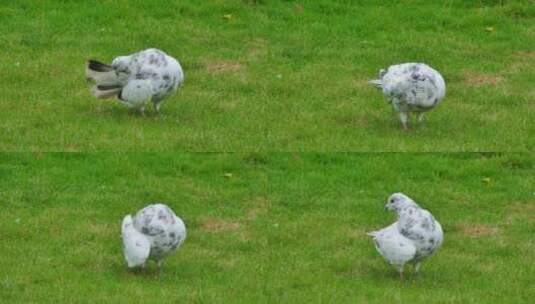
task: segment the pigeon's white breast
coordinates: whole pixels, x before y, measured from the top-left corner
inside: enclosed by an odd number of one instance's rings
[[[398,232],[397,222],[376,232],[374,238],[375,246],[378,252],[390,263],[396,265],[402,265],[414,258],[416,251],[414,244]]]
[[[153,94],[153,90],[152,83],[148,80],[139,80],[135,79],[128,82],[126,86],[122,89],[121,93],[121,97],[120,101],[126,105],[130,107],[137,108],[142,106],[151,100]]]
[[[125,260],[126,260],[129,267],[135,267],[144,264],[149,256],[150,252],[150,241],[143,235],[136,230],[133,225],[132,220],[130,215],[127,215],[123,221],[122,230],[122,236],[124,251]]]

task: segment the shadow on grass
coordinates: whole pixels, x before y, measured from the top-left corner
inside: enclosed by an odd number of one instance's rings
[[[148,280],[153,281],[154,279],[158,279],[164,277],[164,274],[170,270],[163,267],[160,269],[152,263],[147,263],[146,267],[143,269],[140,267],[130,268],[125,264],[114,264],[112,268],[113,272],[120,278],[129,280],[134,278],[137,279]]]
[[[379,115],[372,113],[368,115],[338,117],[334,118],[336,124],[347,127],[349,129],[366,129],[378,135],[391,136],[395,134],[403,136],[410,136],[414,134],[417,134],[423,131],[427,128],[426,122],[419,123],[411,119],[409,122],[409,131],[404,130],[397,114],[397,113],[390,114],[386,113]]]
[[[121,280],[129,281],[130,280],[137,280],[153,282],[156,280],[159,281],[173,281],[192,280],[196,277],[199,277],[198,270],[193,269],[182,263],[163,263],[161,268],[159,268],[154,261],[148,261],[144,269],[140,267],[132,268],[127,267],[126,262],[114,263],[112,267],[111,272]]]
[[[117,101],[111,101],[111,104],[92,104],[88,113],[88,116],[94,117],[100,119],[112,119],[118,121],[155,121],[153,122],[165,121],[169,122],[180,120],[176,113],[171,111],[173,109],[164,109],[157,113],[150,106],[145,109],[145,115],[143,116],[138,109],[129,108],[120,104],[112,104]]]
[[[351,280],[358,280],[370,282],[374,282],[378,284],[383,284],[386,282],[397,284],[398,283],[402,285],[405,284],[415,283],[420,281],[425,278],[425,274],[421,273],[418,274],[413,271],[412,265],[405,265],[404,278],[402,281],[398,272],[390,265],[385,263],[384,265],[366,264],[361,264],[357,266],[354,266],[339,273],[344,277]]]

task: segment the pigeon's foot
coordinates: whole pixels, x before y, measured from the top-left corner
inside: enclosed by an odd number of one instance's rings
[[[421,265],[421,262],[417,262],[415,265],[415,273],[419,273]]]
[[[147,272],[146,271],[146,264],[144,263],[142,264],[141,264],[140,268],[140,272],[143,273]]]
[[[418,122],[422,122],[423,121],[425,117],[424,115],[425,113],[423,112],[421,112],[417,114],[417,118]]]
[[[153,103],[154,109],[157,115],[158,114],[160,113],[160,105],[162,105],[158,102],[159,103]]]
[[[400,112],[399,115],[400,120],[402,124],[404,130],[407,131],[409,130],[408,125],[408,114],[404,112]]]
[[[145,107],[144,106],[140,108],[140,113],[142,117],[143,117],[147,116],[145,114]]]
[[[401,266],[397,266],[397,270],[400,276],[400,280],[402,281],[404,280],[403,269],[404,268],[403,265],[399,265]]]

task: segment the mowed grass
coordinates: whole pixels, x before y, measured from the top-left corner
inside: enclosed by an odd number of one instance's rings
[[[535,270],[535,188],[535,158],[525,154],[422,155],[386,154],[369,155],[321,154],[108,154],[0,154],[0,199],[2,207],[0,214],[0,297],[4,303],[96,303],[393,303],[528,303],[534,298],[533,277]],[[434,214],[445,229],[445,243],[439,252],[423,265],[421,276],[417,276],[408,268],[405,282],[400,282],[395,270],[378,255],[365,232],[385,226],[394,221],[394,215],[382,211],[386,197],[396,190],[405,192]],[[161,272],[152,263],[146,273],[136,273],[126,268],[119,235],[122,216],[155,201],[165,201],[185,220],[189,235],[180,251],[167,259]]]
[[[533,122],[535,94],[535,7],[532,1],[383,1],[379,4],[375,1],[220,1],[58,1],[3,1],[0,7],[0,54],[3,59],[0,71],[0,149],[4,151],[86,151],[91,150],[216,151],[533,151],[535,127]],[[149,47],[157,47],[178,58],[184,67],[186,78],[183,88],[164,104],[161,115],[143,118],[115,102],[96,100],[90,96],[84,76],[84,61],[90,57],[110,62],[117,55],[127,54]],[[442,72],[447,82],[447,95],[442,105],[430,112],[426,121],[408,133],[401,130],[398,120],[380,92],[365,83],[387,65],[409,61],[425,62]]]

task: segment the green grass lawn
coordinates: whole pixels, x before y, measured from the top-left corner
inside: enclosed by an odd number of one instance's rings
[[[535,7],[533,1],[379,1],[297,1],[167,1],[23,1],[13,0],[0,3],[0,55],[3,59],[0,71],[0,151],[133,151],[240,151],[533,151],[535,127],[533,120],[535,113]],[[186,80],[182,90],[164,104],[161,115],[144,118],[111,101],[96,100],[90,96],[84,76],[84,60],[94,58],[109,61],[115,56],[149,47],[158,47],[179,59],[185,70]],[[447,95],[443,103],[428,115],[427,121],[406,134],[380,93],[365,82],[377,76],[379,68],[406,61],[425,62],[442,72],[447,82]]]
[[[424,303],[528,303],[534,298],[533,277],[535,270],[535,174],[535,157],[524,154],[441,154],[419,155],[391,154],[152,154],[142,153],[116,154],[5,154],[0,154],[0,253],[0,296],[2,303],[61,302],[83,303]],[[439,252],[423,265],[421,277],[415,276],[410,268],[405,282],[400,282],[395,270],[378,255],[365,232],[385,226],[394,221],[394,215],[382,211],[386,197],[394,191],[403,191],[433,213],[445,229],[445,243]],[[160,274],[152,263],[146,273],[136,273],[128,270],[123,259],[119,234],[122,217],[154,201],[165,201],[186,221],[188,237],[180,251],[166,260]]]

